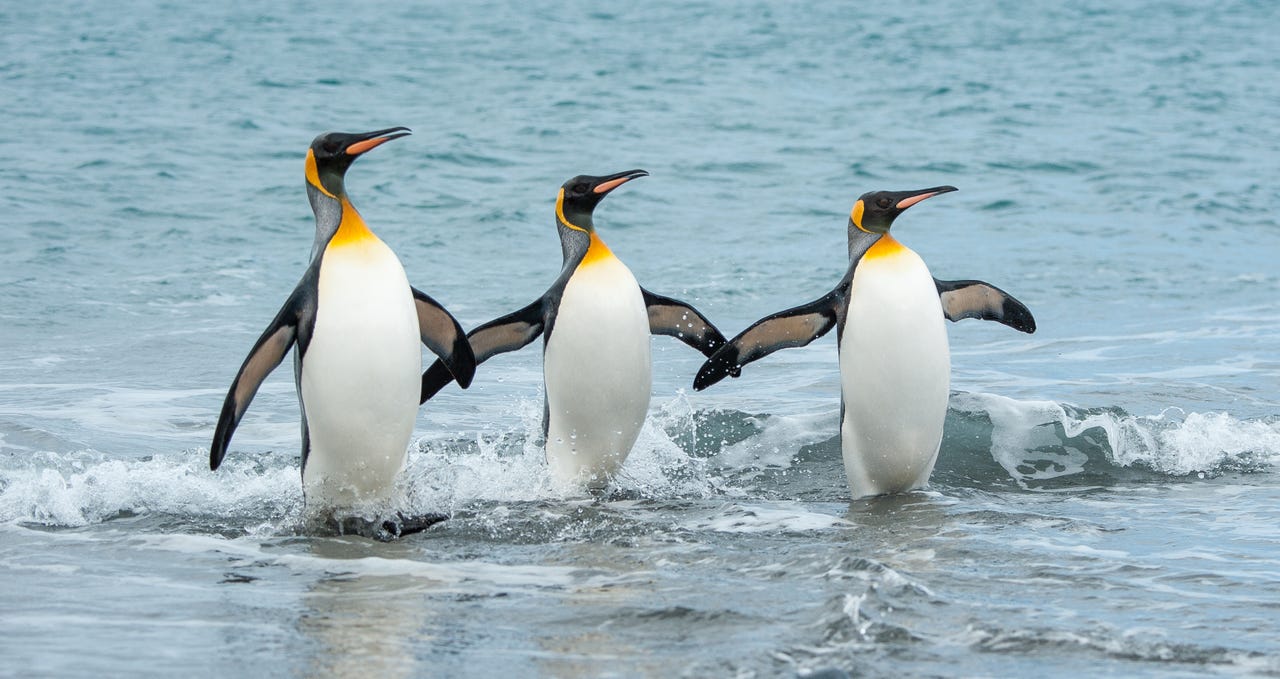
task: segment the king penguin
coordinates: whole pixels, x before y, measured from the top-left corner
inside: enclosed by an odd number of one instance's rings
[[[458,322],[436,301],[409,285],[404,268],[392,250],[370,230],[349,199],[344,186],[345,172],[358,157],[386,142],[409,134],[407,128],[398,127],[360,134],[328,132],[314,139],[305,160],[306,189],[316,220],[316,235],[309,266],[290,296],[245,359],[227,393],[210,447],[210,468],[216,470],[224,459],[230,439],[261,383],[294,345],[295,380],[302,414],[302,478],[307,508],[329,511],[377,506],[389,500],[396,477],[403,465],[416,417],[422,361],[420,342],[433,351],[462,386],[469,386],[475,370],[475,358]],[[403,517],[382,527],[396,534],[423,521]]]
[[[922,488],[927,482],[939,452],[949,395],[950,362],[947,336],[943,321],[976,318],[996,321],[1028,334],[1035,331],[1035,320],[1025,305],[989,283],[974,280],[944,281],[934,279],[921,257],[888,234],[893,221],[908,208],[930,197],[957,190],[949,185],[914,191],[866,193],[854,204],[848,224],[849,268],[835,289],[818,300],[767,316],[740,333],[704,363],[694,381],[695,390],[705,389],[747,364],[780,349],[804,346],[836,327],[842,392],[840,440],[849,487],[854,499]]]
[[[555,216],[564,261],[560,275],[544,294],[526,307],[479,326],[467,334],[478,364],[499,353],[520,349],[542,336],[545,392],[543,429],[546,457],[553,477],[564,484],[581,484],[594,491],[604,487],[629,455],[646,417],[652,388],[650,334],[673,336],[708,356],[725,343],[723,335],[700,312],[684,302],[654,294],[640,287],[630,269],[607,247],[596,231],[592,212],[604,197],[626,182],[649,174],[641,169],[604,176],[577,176],[564,183],[556,197]],[[438,361],[423,374],[421,399],[427,400],[452,379],[446,365]]]

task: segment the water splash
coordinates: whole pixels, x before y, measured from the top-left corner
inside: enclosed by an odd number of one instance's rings
[[[195,452],[121,460],[93,450],[66,454],[42,452],[29,456],[19,467],[0,469],[0,522],[20,521],[55,526],[82,526],[144,513],[189,517],[234,517],[238,525],[299,513],[303,502],[297,468],[278,456],[255,459],[229,459],[217,475],[209,473],[205,456]]]
[[[1023,489],[1070,491],[1112,483],[1240,473],[1268,473],[1280,465],[1280,419],[1239,419],[1224,413],[1185,413],[1174,408],[1154,416],[1134,416],[1116,408],[1087,409],[1048,401],[1020,401],[990,394],[953,395],[940,462],[932,483],[937,487],[1008,487],[1010,480]],[[147,513],[214,530],[248,531],[265,522],[287,532],[302,512],[303,501],[296,456],[269,452],[231,457],[215,475],[206,468],[207,453],[199,448],[134,458],[90,450],[39,449],[40,439],[24,436],[24,447],[8,444],[0,461],[0,522],[26,522],[54,526],[83,526]],[[838,444],[830,437],[838,425],[835,412],[782,416],[725,411],[697,411],[682,394],[655,407],[606,499],[617,500],[843,498]],[[591,498],[581,487],[559,483],[549,474],[541,442],[541,401],[523,400],[512,403],[516,426],[477,433],[470,437],[425,436],[411,447],[396,507],[411,512],[454,512],[496,503],[565,502]]]
[[[991,394],[958,394],[952,398],[952,407],[961,414],[985,416],[990,419],[991,455],[1020,484],[1081,474],[1099,462],[1121,469],[1138,468],[1169,476],[1210,475],[1232,472],[1265,472],[1280,464],[1280,421],[1272,419],[1243,420],[1224,413],[1186,413],[1173,407],[1155,416],[1133,416],[1118,408],[1088,409],[1046,401],[1019,401]]]
[[[558,481],[549,472],[542,443],[542,402],[522,399],[512,407],[518,421],[516,428],[489,433],[481,432],[469,439],[425,437],[417,442],[410,453],[403,484],[409,504],[414,507],[432,507],[451,511],[478,502],[518,502],[551,499],[561,500],[585,497],[587,492],[579,486]],[[692,455],[675,440],[687,436],[696,450],[698,415],[682,394],[660,406],[646,421],[632,451],[611,487],[612,493],[632,497],[708,497],[722,492],[725,482],[704,460]]]

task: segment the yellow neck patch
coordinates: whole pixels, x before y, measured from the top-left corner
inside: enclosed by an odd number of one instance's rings
[[[324,188],[319,178],[316,160],[312,150],[308,148],[305,166],[305,176],[307,182],[329,197],[337,199],[337,197]]]
[[[590,245],[579,266],[584,266],[594,264],[606,259],[615,257],[612,252],[596,233],[592,232],[590,235]]]
[[[561,223],[570,228],[587,233],[587,230],[568,221],[563,212],[564,192],[563,186],[559,191],[555,208],[557,217]],[[593,246],[595,241],[593,239]]]
[[[850,218],[857,228],[865,232],[871,233],[862,227],[862,219],[865,207],[862,200],[858,200],[853,207]]]
[[[342,217],[338,229],[328,243],[329,248],[350,246],[377,239],[376,235],[369,229],[362,218],[346,197],[341,199]]]
[[[895,256],[905,252],[907,248],[887,234],[884,234],[881,238],[874,243],[866,252],[863,256],[863,260]]]

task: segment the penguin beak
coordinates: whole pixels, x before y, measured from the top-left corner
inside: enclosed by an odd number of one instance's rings
[[[605,195],[619,186],[633,179],[649,175],[646,171],[640,169],[636,169],[619,173],[605,177],[594,187],[593,192],[601,196]]]
[[[958,189],[954,187],[945,185],[922,190],[903,192],[897,200],[895,207],[898,211],[902,211],[922,201],[942,193],[957,191]]]
[[[409,135],[411,131],[406,127],[394,127],[354,136],[356,140],[347,146],[345,153],[350,156],[358,156],[375,148],[388,141]]]

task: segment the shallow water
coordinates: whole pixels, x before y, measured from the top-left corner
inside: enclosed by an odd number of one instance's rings
[[[0,174],[7,240],[0,267],[0,675],[164,675],[787,676],[826,670],[876,676],[1279,675],[1280,375],[1280,242],[1275,27],[1280,6],[1258,0],[1221,3],[975,3],[884,8],[649,3],[645,7],[385,4],[348,8],[217,6],[7,7],[0,66],[6,171]],[[1035,336],[972,320],[950,326],[954,394],[930,490],[849,503],[836,436],[839,388],[834,337],[773,355],[703,393],[688,387],[702,357],[669,338],[654,339],[654,398],[647,427],[616,485],[596,499],[554,485],[540,456],[541,366],[534,348],[486,362],[468,392],[450,386],[423,408],[403,481],[405,509],[451,512],[447,523],[395,543],[310,535],[303,522],[295,396],[287,369],[263,386],[218,473],[207,471],[208,442],[233,371],[301,274],[313,236],[300,159],[320,130],[361,131],[397,124],[416,131],[354,166],[347,187],[369,224],[400,254],[411,279],[471,327],[531,302],[560,271],[552,213],[555,190],[568,176],[643,167],[652,174],[617,191],[596,212],[601,235],[649,290],[691,301],[730,335],[765,314],[824,295],[844,271],[846,213],[861,192],[952,184],[961,189],[911,210],[893,229],[942,278],[983,278],[1013,293],[1036,313]]]

